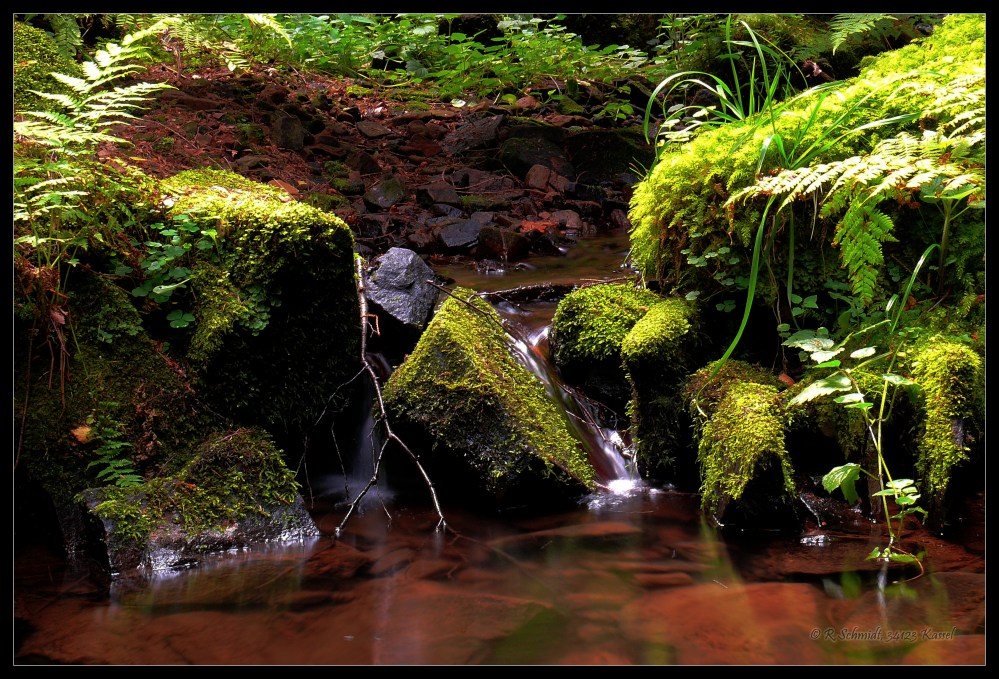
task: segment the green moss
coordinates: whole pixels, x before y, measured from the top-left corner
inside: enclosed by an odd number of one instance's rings
[[[750,256],[765,199],[741,203],[731,210],[722,206],[729,195],[754,182],[758,173],[779,169],[778,155],[769,144],[778,133],[787,145],[801,133],[798,149],[822,144],[822,136],[838,125],[843,132],[878,120],[918,113],[926,107],[925,95],[911,85],[934,83],[943,93],[951,80],[984,67],[984,15],[949,15],[932,36],[873,59],[859,77],[837,83],[835,92],[828,95],[813,120],[810,116],[817,100],[813,95],[793,102],[772,123],[769,118],[755,117],[702,132],[692,141],[666,149],[659,161],[634,192],[630,207],[632,259],[646,278],[663,280],[666,288],[729,292],[733,283],[743,288],[750,272]],[[898,123],[839,138],[812,161],[812,165],[866,154],[878,141],[906,129],[920,135],[920,121],[910,116]],[[787,271],[790,227],[786,223],[770,227],[772,239],[765,256],[773,271]],[[847,275],[831,257],[824,268],[810,272],[805,289],[819,291],[824,281],[845,282]],[[803,204],[793,210],[809,218],[795,220],[796,243],[805,243],[814,234],[811,216]],[[757,297],[767,305],[776,298],[785,278],[781,273],[771,283],[761,276]],[[903,249],[908,241],[924,244],[926,228],[922,220],[899,216],[896,225],[918,224],[922,238],[899,238]],[[925,219],[938,220],[935,208],[921,210]],[[761,149],[771,149],[761,167]],[[824,237],[831,241],[833,229],[827,229]]]
[[[186,171],[162,182],[163,193],[174,198],[171,214],[189,214],[200,227],[217,231],[216,246],[191,267],[192,302],[197,320],[187,355],[202,386],[217,400],[217,407],[242,421],[300,429],[312,427],[324,411],[335,412],[343,403],[328,403],[330,396],[357,371],[360,332],[358,306],[353,267],[353,238],[348,226],[336,216],[306,204],[289,200],[286,192],[221,170]]]
[[[916,466],[923,489],[933,498],[935,506],[939,506],[947,489],[953,468],[968,459],[964,437],[964,421],[981,414],[984,396],[984,362],[981,356],[967,345],[937,336],[928,339],[913,352],[910,360],[913,377],[919,385],[918,398],[922,414],[922,421],[917,439],[919,455]]]
[[[471,213],[481,211],[493,211],[506,210],[510,208],[511,204],[510,198],[500,195],[476,194],[468,194],[459,196],[459,203],[464,211]]]
[[[51,76],[52,71],[75,77],[82,77],[81,68],[75,61],[61,52],[52,38],[46,32],[16,20],[13,25],[13,53],[14,63],[13,90],[13,100],[15,112],[39,110],[59,110],[58,104],[35,94],[31,90],[59,94],[69,94],[71,90]]]
[[[750,382],[732,382],[727,385],[710,418],[702,425],[697,457],[702,469],[702,508],[711,511],[717,511],[730,501],[739,500],[749,482],[760,475],[778,471],[783,477],[783,489],[789,496],[794,492],[793,471],[784,443],[784,418],[778,390],[771,386]]]
[[[15,403],[19,416],[27,403],[27,410],[20,431],[23,437],[19,461],[58,503],[69,501],[75,493],[99,482],[94,475],[99,469],[88,468],[101,442],[87,436],[91,423],[98,421],[115,423],[122,442],[129,444],[120,451],[133,468],[147,475],[185,462],[194,443],[205,435],[206,415],[195,410],[179,366],[161,353],[141,328],[140,320],[126,293],[99,276],[80,271],[73,277],[72,300],[74,327],[71,344],[66,347],[65,365],[59,365],[59,347],[55,342],[49,347],[36,340],[34,362],[20,352],[15,363]],[[29,329],[17,326],[17,344],[23,349],[28,346]]]
[[[169,530],[172,525],[195,541],[199,534],[212,533],[224,534],[231,525],[242,523],[249,517],[270,517],[276,507],[293,505],[300,487],[293,473],[285,464],[281,453],[262,431],[250,429],[214,434],[200,446],[189,462],[174,475],[158,477],[137,488],[102,488],[100,499],[91,510],[96,517],[113,522],[112,537],[119,541],[147,542],[153,530]]]
[[[696,348],[695,334],[698,322],[692,305],[681,299],[665,299],[655,303],[643,317],[637,321],[621,342],[620,353],[627,376],[632,388],[632,399],[628,406],[632,437],[637,461],[647,477],[671,466],[682,444],[682,434],[687,428],[678,419],[684,408],[682,386],[696,359]]]
[[[345,93],[347,96],[362,97],[372,94],[373,90],[356,84],[352,84],[346,87]]]
[[[384,390],[385,404],[398,417],[421,426],[430,436],[437,450],[451,452],[456,462],[441,464],[442,470],[452,464],[467,465],[494,497],[517,492],[516,483],[540,471],[593,489],[596,475],[580,442],[571,433],[565,418],[546,396],[543,385],[512,357],[498,313],[470,290],[459,288],[443,303],[410,356],[392,375]]]
[[[633,327],[651,308],[662,300],[656,293],[627,284],[601,284],[576,289],[560,301],[553,318],[550,334],[552,357],[556,365],[562,368],[577,363],[590,363],[608,360],[620,361],[622,341]]]

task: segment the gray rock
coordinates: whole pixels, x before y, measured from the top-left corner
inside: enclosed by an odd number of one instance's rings
[[[438,289],[425,281],[436,279],[434,272],[416,252],[403,248],[391,248],[379,258],[373,271],[368,274],[365,289],[367,301],[379,310],[406,326],[422,332],[431,316],[439,294]]]

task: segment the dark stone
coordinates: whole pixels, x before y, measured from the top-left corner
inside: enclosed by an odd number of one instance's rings
[[[362,174],[375,174],[381,172],[381,168],[377,161],[371,155],[364,151],[359,150],[355,150],[347,156],[345,163],[350,167],[358,171]]]
[[[272,141],[278,147],[296,151],[300,151],[304,148],[306,132],[304,126],[299,118],[291,116],[283,116],[276,119],[272,125],[271,130]]]
[[[368,190],[364,195],[365,204],[372,209],[386,209],[408,197],[408,189],[403,181],[394,176],[389,176],[384,181]]]
[[[495,141],[497,137],[497,130],[505,116],[492,116],[467,123],[445,136],[441,145],[445,152],[449,155],[454,155],[478,148]]]
[[[445,251],[465,250],[469,249],[477,243],[478,235],[483,225],[471,219],[449,225],[438,232],[438,238]]]
[[[490,225],[486,225],[481,228],[478,235],[476,256],[482,258],[497,259],[503,261],[516,261],[527,257],[531,248],[531,243],[527,236],[512,230]]]
[[[381,124],[370,121],[361,121],[356,124],[358,131],[368,139],[375,139],[387,136],[392,134],[392,130]]]
[[[456,206],[461,202],[455,189],[451,186],[445,183],[438,183],[418,188],[417,193],[417,199],[420,204],[428,206],[435,204],[446,204]]]
[[[426,282],[435,279],[434,272],[415,251],[394,246],[377,260],[376,265],[368,275],[365,290],[367,299],[377,309],[404,325],[420,331],[424,329],[431,316],[439,294],[438,289]]]

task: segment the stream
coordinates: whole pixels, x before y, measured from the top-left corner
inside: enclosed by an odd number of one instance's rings
[[[969,509],[967,521],[949,540],[923,531],[904,536],[926,551],[924,574],[907,565],[882,566],[864,558],[885,539],[875,524],[868,533],[777,534],[721,531],[704,521],[696,494],[649,486],[629,471],[627,443],[617,431],[585,426],[599,418],[558,381],[545,360],[545,334],[555,303],[527,305],[497,304],[500,313],[520,330],[513,336],[523,360],[580,424],[578,433],[602,451],[601,475],[614,482],[573,509],[556,515],[487,517],[444,508],[448,531],[435,531],[438,518],[429,502],[402,501],[385,482],[370,491],[337,540],[332,539],[350,500],[368,477],[317,476],[302,490],[323,537],[301,544],[257,547],[212,558],[198,569],[105,579],[64,558],[56,545],[20,538],[14,561],[15,632],[14,665],[45,665],[892,665],[985,664],[985,593],[984,516]],[[619,277],[628,239],[614,234],[582,241],[566,256],[499,271],[438,264],[437,272],[458,284],[486,292],[533,284]],[[361,416],[353,445],[363,455],[372,455]],[[347,455],[346,444],[329,455]]]

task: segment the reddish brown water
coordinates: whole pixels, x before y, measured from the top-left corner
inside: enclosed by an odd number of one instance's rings
[[[983,498],[972,503],[954,542],[916,531],[903,537],[908,548],[925,551],[925,572],[895,567],[885,571],[864,558],[885,539],[876,526],[864,534],[793,535],[722,533],[704,523],[695,495],[641,487],[623,494],[598,496],[572,512],[526,519],[475,516],[445,508],[449,531],[436,531],[437,514],[384,494],[386,507],[374,500],[349,520],[339,541],[332,538],[343,517],[342,479],[315,480],[309,490],[327,495],[314,501],[311,511],[325,537],[308,544],[258,548],[221,557],[196,570],[119,578],[109,584],[44,547],[18,546],[14,557],[15,664],[142,665],[699,665],[897,665],[985,664],[985,578]],[[460,284],[486,292],[542,282],[566,282],[613,277],[623,258],[619,236],[582,242],[571,263],[556,257],[534,269],[489,274],[467,269],[442,270]],[[524,320],[529,332],[551,316],[548,311]],[[365,480],[346,482],[355,489]]]
[[[880,536],[846,536],[821,544],[804,544],[799,536],[729,539],[701,523],[695,496],[646,490],[627,496],[607,496],[574,512],[528,520],[498,521],[446,511],[450,532],[435,532],[436,516],[424,509],[390,508],[391,518],[377,505],[350,520],[341,541],[323,538],[310,544],[258,549],[228,556],[203,569],[121,580],[102,590],[90,576],[41,549],[22,551],[15,560],[15,664],[370,665],[579,664],[583,665],[712,664],[984,664],[985,654],[984,557],[939,539],[914,535],[927,550],[927,574],[905,583],[896,582],[915,573],[892,568],[884,578],[865,557]],[[313,512],[324,534],[332,535],[344,512],[318,503]]]

